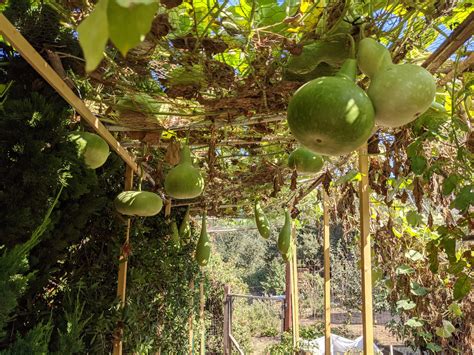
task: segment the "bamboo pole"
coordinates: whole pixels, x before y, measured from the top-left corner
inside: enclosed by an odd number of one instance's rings
[[[127,217],[126,226],[126,231],[124,244],[123,244],[119,258],[118,284],[117,289],[117,295],[120,300],[120,306],[125,307],[126,293],[127,272],[128,264],[128,257],[130,248],[129,243],[131,224],[131,219]],[[119,324],[116,330],[116,335],[113,342],[113,355],[122,355],[123,340],[122,342],[123,334],[123,324]],[[125,191],[132,190],[133,186],[133,171],[127,164],[125,174],[125,180],[124,189]]]
[[[359,170],[361,174],[361,180],[359,184],[360,216],[360,231],[361,253],[362,260],[361,264],[362,284],[362,309],[363,331],[363,336],[364,354],[369,355],[373,355],[373,344],[374,340],[373,331],[372,289],[371,268],[371,255],[370,220],[369,191],[368,180],[368,161],[367,144],[359,149]]]
[[[192,291],[192,295],[190,303],[191,303],[191,310],[188,319],[188,354],[191,355],[193,354],[193,343],[194,331],[193,327],[194,317],[194,279],[191,279],[189,286],[189,287]]]
[[[285,303],[284,326],[284,331],[289,331],[291,328],[293,323],[292,316],[292,292],[291,273],[292,275],[291,268],[291,260],[288,260],[285,265]]]
[[[81,116],[109,145],[124,161],[134,172],[138,172],[139,168],[134,159],[120,144],[100,121],[87,107],[84,103],[71,89],[59,75],[41,56],[3,14],[0,13],[0,32],[13,46],[30,65],[55,89],[58,94],[62,96],[64,100],[70,104]]]
[[[293,284],[293,300],[294,298],[293,304],[294,308],[293,311],[294,327],[293,332],[296,342],[295,347],[299,346],[298,345],[299,339],[299,298],[298,283],[297,262],[297,258],[296,235],[296,230],[294,224],[292,227],[292,232],[293,254],[292,258],[293,262],[293,278],[292,276]]]
[[[323,246],[324,252],[324,303],[325,335],[325,353],[330,355],[331,341],[330,337],[331,333],[331,313],[330,274],[330,240],[329,217],[328,212],[329,206],[329,202],[328,195],[323,187],[323,208],[324,238]]]
[[[204,311],[205,305],[204,284],[204,274],[203,277],[200,282],[200,315],[199,313],[200,319],[200,355],[205,355],[205,315]]]
[[[224,313],[223,338],[224,336],[223,341],[224,355],[231,355],[230,332],[230,300],[229,295],[231,291],[230,286],[225,284],[224,289]]]

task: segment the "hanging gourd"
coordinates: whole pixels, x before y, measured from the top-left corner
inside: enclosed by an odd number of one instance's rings
[[[271,231],[270,227],[269,222],[263,210],[258,201],[256,201],[254,207],[255,220],[259,234],[265,239],[267,239],[270,237]]]
[[[399,127],[413,121],[427,110],[433,102],[436,92],[436,84],[434,78],[427,70],[420,66],[412,64],[393,64],[388,50],[381,44],[370,38],[364,38],[359,42],[358,57],[358,66],[370,79],[370,84],[367,93],[373,104],[375,111],[375,120],[378,125],[389,127]]]
[[[289,249],[287,253],[283,254],[282,255],[283,260],[286,262],[290,261],[292,256],[293,250],[293,243],[290,243],[290,245]]]
[[[210,255],[210,243],[209,236],[207,232],[206,221],[206,215],[204,212],[202,219],[202,224],[200,237],[197,244],[195,257],[197,262],[200,266],[206,266],[208,263]]]
[[[87,166],[91,169],[95,169],[103,165],[107,159],[109,154],[109,147],[106,141],[99,136],[95,134],[87,132],[75,132],[68,135],[68,139],[76,144],[78,150],[78,154],[84,161]]]
[[[365,92],[355,84],[356,70],[356,59],[347,59],[339,71],[334,77],[321,77],[308,82],[297,90],[289,102],[287,117],[290,129],[295,138],[304,146],[314,152],[324,155],[341,155],[349,153],[365,143],[370,136],[374,127],[374,111],[371,101]]]
[[[188,241],[189,240],[191,235],[190,216],[190,208],[188,204],[188,206],[183,219],[180,225],[179,230],[179,234],[180,238],[184,241]]]
[[[173,247],[174,247],[178,249],[180,248],[180,239],[179,232],[176,221],[174,219],[171,223],[171,240]]]
[[[162,199],[156,194],[151,192],[143,191],[124,191],[119,194],[114,201],[115,208],[122,214],[132,216],[140,216],[142,217],[153,216],[157,214],[161,211],[163,204]]]
[[[283,256],[288,255],[289,251],[290,251],[291,239],[291,217],[289,212],[288,209],[285,213],[285,221],[283,226],[279,234],[278,241],[277,243],[278,249]]]
[[[301,173],[315,173],[319,172],[322,168],[324,163],[323,158],[319,155],[314,153],[308,149],[303,147],[299,147],[290,154],[288,161],[288,165],[291,169],[295,169]]]
[[[189,199],[197,197],[202,194],[204,187],[204,180],[199,170],[193,166],[190,151],[188,146],[184,145],[181,151],[180,163],[170,170],[165,179],[164,185],[166,193],[170,196],[176,199]]]

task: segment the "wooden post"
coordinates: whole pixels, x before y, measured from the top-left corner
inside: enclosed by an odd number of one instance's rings
[[[126,297],[126,288],[127,274],[129,250],[130,250],[129,243],[131,224],[131,219],[127,217],[126,226],[126,231],[124,244],[123,244],[119,258],[118,284],[117,289],[117,295],[120,300],[120,306],[124,308]],[[113,343],[113,355],[121,355],[122,353],[123,324],[119,324],[117,328]],[[125,182],[124,191],[133,190],[133,171],[131,167],[127,165],[125,173]]]
[[[284,331],[288,331],[291,329],[292,325],[292,306],[291,308],[292,302],[292,292],[291,273],[292,275],[290,261],[289,259],[286,263],[285,267],[286,272],[285,277],[285,302],[284,325]]]
[[[71,89],[56,72],[41,56],[3,14],[0,13],[0,31],[4,36],[21,55],[36,71],[40,75],[55,89],[58,94],[62,96],[64,100],[70,104],[81,116],[109,145],[124,161],[134,172],[138,172],[139,168],[134,159],[120,144],[100,121],[87,107],[84,103]]]
[[[189,286],[189,287],[192,291],[192,296],[190,301],[191,305],[191,309],[188,320],[188,354],[191,355],[193,354],[193,343],[194,331],[193,327],[194,319],[194,279],[191,279]]]
[[[230,355],[231,353],[230,336],[230,300],[228,295],[229,295],[231,291],[229,285],[225,285],[224,288],[224,310],[223,341],[224,355]]]
[[[324,238],[323,244],[324,254],[324,308],[325,330],[325,353],[330,355],[331,351],[331,341],[330,337],[331,333],[331,313],[330,274],[330,239],[329,216],[328,212],[329,208],[329,199],[327,193],[323,187],[323,208]]]
[[[362,262],[361,263],[362,285],[362,310],[363,332],[363,336],[364,354],[369,355],[373,355],[373,345],[374,341],[373,330],[372,290],[371,265],[371,255],[370,224],[369,188],[368,181],[368,161],[367,144],[359,149],[359,170],[362,176],[359,185],[360,215],[360,231],[361,253]]]
[[[294,345],[295,349],[298,345],[299,339],[299,298],[298,283],[297,260],[296,234],[296,230],[294,224],[292,227],[292,238],[293,248],[292,263],[293,275],[292,279],[293,287],[292,297],[293,299],[293,320],[294,326],[293,331],[294,341]]]
[[[199,312],[200,320],[200,355],[205,355],[205,315],[204,311],[205,305],[204,284],[204,274],[200,282],[200,314]]]

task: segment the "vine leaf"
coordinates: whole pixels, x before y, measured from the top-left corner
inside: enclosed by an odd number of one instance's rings
[[[453,291],[454,297],[455,300],[459,300],[465,297],[470,291],[472,286],[471,281],[468,275],[464,274],[462,274],[456,281],[453,287]]]
[[[95,70],[100,63],[103,57],[103,54],[107,41],[109,35],[107,13],[108,0],[99,0],[92,13],[84,20],[80,24],[77,29],[80,45],[83,51],[86,62],[86,71],[89,72]]]
[[[158,8],[158,4],[154,2],[149,4],[137,4],[127,8],[119,5],[116,0],[110,0],[107,11],[109,22],[109,35],[111,40],[124,57],[129,50],[139,44],[150,30],[152,22],[155,16],[155,13]]]
[[[448,308],[449,311],[456,317],[460,317],[464,314],[463,313],[458,303],[452,303]]]
[[[410,310],[416,307],[416,305],[413,301],[405,299],[404,299],[397,301],[396,305],[397,311],[400,310]]]
[[[461,211],[467,210],[469,206],[474,204],[474,185],[470,185],[463,187],[456,196],[455,200],[452,202],[451,207],[453,207]]]
[[[459,181],[460,180],[458,175],[454,174],[450,174],[443,182],[442,187],[442,191],[443,195],[447,195],[451,194],[457,185]]]
[[[405,322],[405,326],[406,325],[413,328],[420,327],[422,327],[424,323],[415,318],[411,318]]]
[[[431,343],[431,342],[427,344],[427,349],[433,351],[435,353],[441,351],[442,351],[442,347],[434,343]]]
[[[406,257],[411,260],[416,262],[424,259],[423,255],[419,252],[415,250],[411,249],[412,250],[408,250],[405,254],[405,258]]]
[[[443,325],[442,327],[437,327],[436,330],[436,335],[443,338],[448,338],[452,336],[452,334],[455,330],[455,328],[450,321],[444,320],[442,321]]]
[[[407,265],[403,264],[398,267],[397,266],[396,273],[398,275],[406,275],[414,273],[416,271],[411,267]]]
[[[428,292],[428,290],[416,282],[410,282],[410,288],[411,293],[417,296],[425,296]]]
[[[420,225],[423,222],[422,217],[421,215],[414,211],[409,211],[406,216],[407,223],[414,227],[416,227]]]

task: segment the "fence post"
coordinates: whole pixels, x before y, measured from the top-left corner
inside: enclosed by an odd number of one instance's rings
[[[194,334],[193,326],[194,320],[194,294],[195,296],[194,289],[194,279],[191,279],[189,286],[189,287],[192,291],[192,295],[190,303],[191,304],[191,308],[188,320],[188,354],[191,355],[195,352],[193,350],[194,346],[193,347],[194,340],[193,342]]]
[[[200,353],[201,355],[205,355],[205,330],[206,332],[205,323],[205,315],[204,311],[205,305],[204,282],[204,274],[202,280],[201,278],[200,287],[200,331],[201,335],[200,340]]]
[[[361,176],[361,180],[359,184],[360,216],[360,234],[361,256],[362,260],[361,264],[362,284],[362,310],[363,332],[363,336],[364,354],[369,355],[373,355],[373,322],[372,299],[371,254],[370,221],[369,191],[368,178],[368,159],[367,144],[359,149],[359,169]]]
[[[293,244],[292,267],[292,283],[293,287],[292,294],[293,303],[292,316],[294,325],[293,330],[294,345],[295,349],[298,345],[299,339],[299,302],[298,279],[297,258],[296,235],[296,229],[294,223],[292,226],[292,236],[291,243]]]
[[[323,212],[324,234],[324,240],[323,244],[324,254],[324,308],[325,330],[325,353],[330,355],[330,347],[331,341],[330,337],[331,331],[331,307],[330,300],[331,302],[330,285],[330,239],[329,218],[328,214],[329,204],[327,193],[323,187]]]
[[[223,341],[224,355],[231,355],[230,340],[230,300],[228,295],[230,294],[230,286],[225,284],[224,289],[224,314],[223,337]]]
[[[125,305],[126,297],[126,290],[127,274],[129,250],[130,250],[129,243],[131,224],[131,219],[127,217],[126,224],[125,240],[121,249],[121,253],[119,257],[119,269],[118,274],[117,295],[120,300],[120,306],[122,309]],[[113,343],[113,355],[122,355],[123,340],[122,342],[123,334],[123,325],[120,321],[115,332]],[[132,190],[133,186],[133,178],[134,172],[127,164],[125,172],[125,178],[124,189],[125,191]]]

